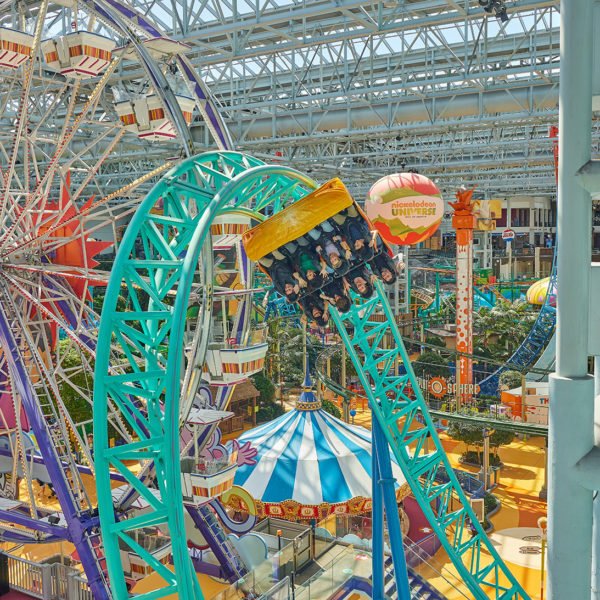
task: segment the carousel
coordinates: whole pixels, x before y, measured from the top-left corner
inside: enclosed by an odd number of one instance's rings
[[[238,467],[234,480],[235,485],[244,487],[255,501],[259,517],[270,516],[291,520],[306,519],[322,519],[331,514],[365,514],[371,512],[371,432],[363,427],[348,424],[325,411],[313,391],[307,367],[303,390],[294,409],[276,419],[243,434],[237,439],[240,446],[248,443],[259,452],[252,463]],[[399,502],[410,491],[399,466],[392,461],[393,474],[396,481],[396,495]],[[243,500],[232,498],[231,507],[244,512]]]

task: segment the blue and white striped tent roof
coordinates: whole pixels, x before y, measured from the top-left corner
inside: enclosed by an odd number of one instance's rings
[[[244,465],[239,467],[235,476],[234,483],[245,488],[254,498],[265,503],[278,503],[287,500],[294,500],[303,505],[318,505],[324,502],[334,504],[345,502],[356,497],[371,498],[371,432],[363,427],[347,424],[323,410],[310,389],[310,380],[307,376],[303,393],[297,402],[297,408],[268,423],[242,434],[238,439],[240,446],[249,441],[258,452],[255,465]],[[398,465],[392,461],[393,474],[399,486],[406,482]]]

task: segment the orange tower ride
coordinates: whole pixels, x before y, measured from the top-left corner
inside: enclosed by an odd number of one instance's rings
[[[456,397],[458,406],[470,403],[472,399],[473,387],[473,362],[472,358],[473,348],[473,230],[477,224],[477,218],[473,210],[472,194],[475,188],[468,190],[460,190],[456,192],[457,202],[449,203],[454,210],[452,220],[452,225],[456,232],[456,345],[459,355],[456,367]]]

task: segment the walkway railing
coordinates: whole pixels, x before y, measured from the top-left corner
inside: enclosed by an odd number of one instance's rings
[[[47,600],[93,600],[93,596],[90,590],[87,580],[81,577],[80,571],[60,563],[46,564],[41,564],[7,554],[8,566],[9,585],[11,589],[24,593],[32,597]]]

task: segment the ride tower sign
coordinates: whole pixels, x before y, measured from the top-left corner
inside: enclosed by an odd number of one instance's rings
[[[444,203],[441,193],[435,184],[425,176],[414,173],[400,173],[381,178],[370,189],[365,205],[367,216],[386,242],[399,245],[408,245],[420,243],[433,235],[440,225],[444,212]]]

